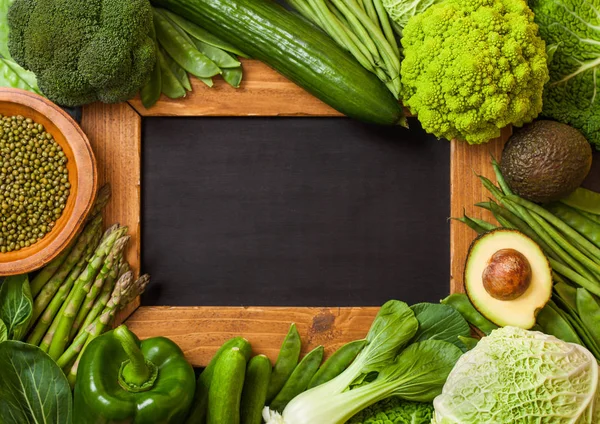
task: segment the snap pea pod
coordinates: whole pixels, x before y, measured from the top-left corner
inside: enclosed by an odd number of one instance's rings
[[[545,307],[541,309],[536,318],[538,323],[546,334],[550,334],[566,342],[576,343],[582,345],[584,344],[572,326],[558,311],[558,309],[554,303],[551,300]]]
[[[582,210],[578,211],[583,215],[587,217],[589,219],[599,224],[600,224],[600,215],[593,214],[585,211],[580,211]]]
[[[282,412],[289,402],[298,395],[306,390],[310,381],[317,371],[322,361],[324,353],[324,346],[318,346],[306,355],[300,362],[286,382],[283,387],[270,404],[270,409]]]
[[[563,282],[559,282],[554,285],[554,289],[558,297],[566,304],[573,309],[577,311],[576,295],[577,297],[577,288],[567,284]]]
[[[460,336],[459,334],[458,338],[464,345],[467,351],[471,350],[477,346],[477,345],[480,340],[472,337],[468,337]]]
[[[16,63],[11,60],[0,57],[0,86],[5,87],[17,88],[36,93],[42,95],[42,94],[37,84],[36,78],[34,74],[26,70]]]
[[[166,51],[161,47],[161,52],[167,64],[180,83],[187,91],[191,91],[192,88],[188,74],[174,59],[170,57]]]
[[[161,74],[161,92],[171,99],[175,99],[183,97],[186,95],[186,90],[180,82],[169,66],[162,53],[159,48],[157,51],[157,59]]]
[[[325,383],[336,377],[344,371],[354,360],[366,345],[367,341],[365,339],[350,342],[341,347],[325,361],[310,381],[307,388],[310,389]]]
[[[242,66],[235,68],[226,68],[222,70],[223,74],[222,75],[224,80],[230,85],[235,88],[239,88],[243,77]]]
[[[466,321],[476,328],[482,331],[484,334],[489,335],[491,332],[499,327],[483,316],[471,303],[467,295],[463,294],[455,293],[442,300],[441,303],[450,306],[460,313]]]
[[[154,22],[158,41],[171,57],[187,71],[193,75],[202,78],[210,78],[221,73],[221,71],[215,63],[203,54],[199,52],[186,33],[178,27],[172,24],[171,21],[160,11],[154,8]]]
[[[180,16],[165,9],[160,9],[160,11],[166,15],[171,21],[195,39],[203,42],[215,47],[245,58],[249,58],[250,57],[231,44],[222,40],[218,37],[209,32],[197,25],[185,19]]]
[[[237,68],[241,66],[241,64],[236,58],[232,56],[228,53],[220,49],[198,40],[192,40],[197,49],[203,54],[211,60],[219,67],[223,70],[225,68]]]
[[[597,215],[600,215],[600,193],[599,193],[580,187],[571,194],[565,198],[561,200],[561,202],[576,209]]]
[[[576,310],[572,310],[569,306],[565,304],[559,299],[554,299],[559,303],[554,303],[551,305],[562,318],[567,321],[576,332],[582,341],[582,345],[588,348],[596,358],[600,358],[600,348],[586,326],[582,321]]]
[[[591,336],[594,340],[597,346],[600,346],[600,306],[591,293],[582,288],[578,288],[576,292],[576,303],[578,315]]]
[[[546,206],[546,209],[555,215],[579,233],[600,248],[600,224],[590,219],[573,208],[562,203],[555,203]]]
[[[199,78],[200,82],[201,81],[210,88],[213,87],[214,83],[212,78]]]
[[[301,348],[301,339],[295,324],[292,324],[284,340],[275,364],[271,377],[267,394],[267,404],[271,402],[280,391],[298,364]]]
[[[161,74],[160,65],[156,62],[147,82],[144,84],[140,90],[140,97],[143,105],[147,110],[151,107],[159,100],[161,93],[162,84],[161,79]]]

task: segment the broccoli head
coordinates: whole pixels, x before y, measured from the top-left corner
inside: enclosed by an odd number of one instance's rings
[[[544,41],[539,37],[533,14],[525,0],[447,0],[432,6],[424,13],[411,18],[404,30],[402,41],[405,57],[401,70],[404,103],[418,118],[425,130],[440,138],[465,140],[472,144],[484,143],[499,136],[502,128],[509,125],[521,126],[535,119],[541,111],[543,87],[548,80],[547,56]]]
[[[392,397],[381,401],[361,411],[350,419],[346,424],[429,424],[433,417],[434,408],[432,404],[407,401],[401,399],[397,397]]]
[[[100,100],[106,103],[117,103],[133,97],[149,76],[155,62],[155,44],[152,37],[153,29],[152,9],[148,0],[15,0],[9,12],[9,48],[12,56],[20,65],[36,74],[40,90],[51,100],[65,106],[77,106]]]
[[[550,80],[545,89],[542,115],[573,126],[581,131],[595,148],[600,150],[600,31],[600,15],[597,2],[577,0],[564,0],[560,2],[553,0],[532,0],[530,4],[540,28],[540,34],[548,45],[548,50],[552,57],[549,64]]]

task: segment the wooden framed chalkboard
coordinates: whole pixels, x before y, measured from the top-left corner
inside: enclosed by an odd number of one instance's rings
[[[473,147],[454,141],[447,145],[416,130],[406,134],[407,140],[395,141],[404,135],[401,129],[370,128],[347,120],[265,66],[255,61],[244,61],[246,83],[237,91],[217,82],[212,90],[195,83],[193,92],[186,99],[174,101],[163,99],[153,109],[145,110],[137,100],[117,105],[96,104],[84,107],[82,125],[95,150],[99,166],[100,182],[109,181],[113,187],[113,198],[105,213],[107,221],[129,225],[133,246],[127,257],[137,272],[142,262],[149,268],[164,260],[166,265],[155,268],[156,293],[149,292],[145,303],[162,303],[160,298],[188,306],[139,306],[139,299],[119,318],[123,320],[136,310],[127,323],[139,337],[168,336],[180,345],[193,365],[202,367],[224,340],[234,335],[246,336],[257,350],[274,357],[291,321],[297,324],[306,343],[305,350],[323,343],[328,353],[348,341],[364,336],[378,310],[376,305],[393,296],[407,301],[434,300],[451,291],[462,291],[462,266],[473,232],[445,218],[462,214],[464,209],[472,216],[484,215],[472,206],[487,197],[473,172],[492,176],[489,154],[498,156],[511,131],[486,145]],[[187,279],[195,267],[170,271],[174,264],[164,251],[182,252],[192,246],[175,246],[177,239],[158,245],[168,233],[163,217],[169,213],[168,202],[180,201],[172,215],[186,213],[177,192],[188,181],[196,191],[188,192],[217,202],[216,192],[230,190],[241,180],[248,191],[246,201],[236,213],[249,212],[253,220],[240,219],[225,202],[223,217],[211,205],[191,204],[189,209],[215,221],[214,229],[205,223],[199,228],[214,238],[234,220],[238,239],[252,222],[263,227],[275,221],[281,228],[292,226],[291,213],[297,209],[305,217],[320,210],[321,218],[299,220],[306,226],[287,233],[294,243],[275,253],[276,243],[259,244],[260,238],[249,239],[264,252],[293,259],[295,244],[304,256],[312,242],[314,264],[330,257],[336,249],[344,252],[343,262],[362,261],[368,265],[337,273],[331,271],[303,293],[302,287],[318,275],[318,265],[304,275],[297,263],[288,263],[297,290],[273,292],[285,269],[279,266],[269,269],[272,276],[264,293],[252,293],[251,302],[244,302],[242,296],[231,295],[228,307],[222,301],[225,290],[234,290],[233,283],[257,268],[238,266],[250,262],[249,248],[210,257],[216,262],[233,258],[238,261],[229,286],[206,292],[213,297],[201,300],[202,287],[198,286],[199,297],[181,300],[169,291],[171,271]],[[288,164],[291,168],[250,170],[243,154],[259,156],[261,152],[281,160],[251,162]],[[365,252],[359,252],[357,247],[375,226],[377,218],[389,222],[390,235],[379,233],[380,242],[365,242]],[[390,283],[404,269],[429,273],[401,290]],[[272,181],[264,186],[271,203],[280,189],[282,206],[259,208],[261,180],[279,178],[279,186]],[[190,153],[186,132],[203,134],[205,143],[191,145],[193,154],[206,157],[173,160],[173,155]],[[331,278],[337,287],[324,297],[314,296],[313,289]],[[360,285],[346,290],[336,288],[355,274],[361,268]],[[331,231],[330,240],[315,230],[340,214],[343,221],[322,231]],[[344,190],[344,184],[353,186],[367,180],[372,188],[357,196],[356,191]],[[398,265],[380,251],[390,251],[395,240],[399,240]],[[352,207],[360,222],[372,222],[361,231],[350,224]],[[293,204],[294,192],[309,198],[312,192],[314,204]],[[357,177],[349,163],[332,164],[345,160],[356,162],[359,156],[363,167]],[[357,210],[370,192],[377,208]],[[228,265],[220,263],[221,271],[210,270],[213,282],[223,278]],[[431,238],[425,242],[416,239],[423,230],[423,223],[431,227]],[[370,287],[368,273],[383,265],[384,269]],[[240,165],[217,167],[219,154]],[[190,169],[180,173],[185,181],[177,180],[178,166],[203,166],[197,171]],[[237,129],[260,133],[258,139],[236,134]],[[152,177],[173,176],[164,188]],[[148,227],[154,218],[162,225],[155,234]],[[278,213],[269,220],[259,215],[267,209]],[[400,209],[413,208],[400,216],[410,218],[406,223],[395,214]],[[219,131],[225,131],[227,146],[220,146]],[[422,295],[431,277],[434,292]],[[426,173],[430,166],[444,167],[443,172]],[[436,256],[434,263],[411,252]],[[226,238],[220,238],[219,249],[227,251]],[[304,180],[292,178],[300,166]],[[201,185],[202,181],[213,177],[215,173],[213,184]],[[161,206],[168,209],[148,212],[148,208]],[[152,169],[164,165],[167,175]],[[192,216],[180,216],[187,227]],[[323,187],[317,184],[326,177],[330,179]],[[150,244],[142,243],[142,236],[148,235]],[[202,260],[211,252],[205,245]],[[302,139],[298,133],[315,131]],[[401,195],[412,192],[410,202]],[[266,118],[285,116],[304,119]],[[312,162],[309,154],[319,152]],[[251,149],[239,151],[252,142]],[[345,140],[334,140],[339,133]]]

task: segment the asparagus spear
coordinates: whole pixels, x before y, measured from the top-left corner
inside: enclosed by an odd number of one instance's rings
[[[74,246],[70,251],[65,260],[52,277],[43,287],[34,301],[32,323],[36,321],[53,298],[63,282],[68,276],[79,260],[83,256],[87,246],[94,237],[95,233],[99,231],[102,223],[102,219],[100,215],[87,225],[83,232],[78,238]]]
[[[144,292],[150,280],[150,275],[146,274],[140,277],[129,289],[124,290],[121,301],[119,309],[123,309]]]
[[[35,345],[38,345],[46,333],[60,309],[64,303],[70,292],[74,282],[82,272],[87,263],[91,258],[100,240],[101,233],[97,232],[91,243],[87,246],[85,254],[80,259],[67,278],[63,283],[52,300],[43,313],[28,337],[27,343]],[[51,334],[53,334],[56,328],[54,328]],[[48,339],[51,341],[51,335]],[[43,351],[47,352],[47,348]]]
[[[34,297],[38,295],[38,294],[49,280],[52,278],[55,273],[61,266],[66,259],[69,254],[70,250],[68,247],[64,252],[61,253],[38,273],[33,279],[30,284],[31,294]]]
[[[79,330],[91,310],[98,295],[109,278],[110,273],[117,264],[122,256],[123,250],[130,238],[129,236],[124,236],[117,240],[106,259],[104,264],[99,274],[87,293],[73,323],[69,337],[69,341],[73,339]]]
[[[133,278],[132,274],[126,274],[116,284],[109,301],[101,314],[76,337],[73,342],[58,359],[57,363],[60,368],[63,368],[79,355],[85,345],[90,337],[94,337],[102,333],[109,324],[117,310],[120,303],[122,294],[125,289],[133,284]]]
[[[69,341],[69,337],[74,320],[87,292],[90,288],[96,276],[100,270],[117,239],[125,235],[127,228],[123,227],[112,231],[109,235],[104,237],[88,265],[78,278],[74,286],[71,298],[66,304],[64,311],[60,319],[48,351],[49,356],[55,360],[62,354]]]
[[[120,277],[126,273],[120,274],[120,269],[121,269],[123,260],[121,259],[118,264],[112,268],[102,289],[102,290],[95,301],[91,309],[80,328],[77,337],[100,315],[109,301],[112,295],[112,293]]]
[[[89,218],[94,218],[101,213],[104,208],[108,202],[111,196],[111,186],[107,183],[98,190],[94,204],[92,209],[89,214]]]

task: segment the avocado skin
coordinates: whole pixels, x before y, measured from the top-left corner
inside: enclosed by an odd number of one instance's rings
[[[518,130],[509,140],[503,151],[501,165],[501,171],[508,184],[516,194],[531,201],[542,203],[558,200],[565,197],[579,187],[591,169],[592,161],[592,149],[585,137],[578,130],[565,124],[546,120],[539,120]]]

